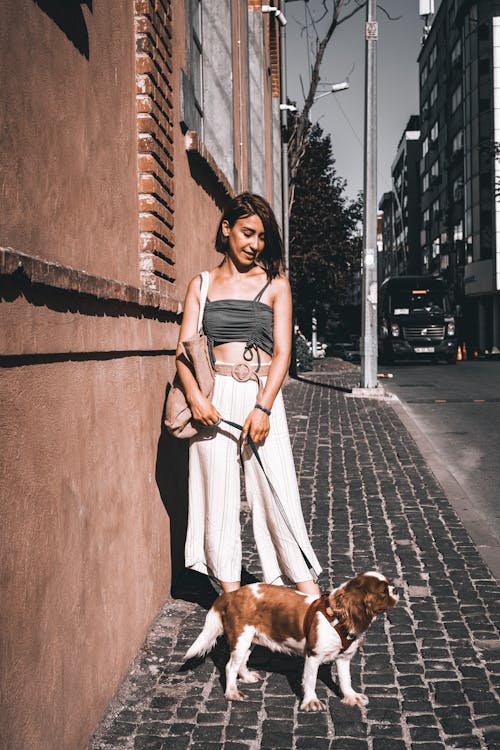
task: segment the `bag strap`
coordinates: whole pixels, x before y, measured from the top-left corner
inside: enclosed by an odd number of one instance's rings
[[[258,452],[257,447],[251,437],[248,434],[247,439],[253,453],[260,467],[269,486],[272,495],[283,519],[292,537],[296,543],[300,551],[305,562],[309,569],[314,580],[318,580],[318,575],[298,541],[279,497],[269,477],[265,470],[262,460]],[[241,431],[243,426],[236,423],[222,418],[220,421]]]
[[[205,305],[208,293],[209,279],[209,271],[203,271],[200,275],[201,277],[200,302],[197,331],[201,334],[203,331],[203,317]]]

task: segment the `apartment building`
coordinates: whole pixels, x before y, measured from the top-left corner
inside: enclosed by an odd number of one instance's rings
[[[84,747],[170,589],[170,581],[183,565],[183,542],[187,513],[187,445],[168,437],[162,425],[167,385],[172,376],[184,293],[191,276],[221,260],[213,245],[220,210],[230,195],[247,188],[265,195],[281,213],[278,23],[258,0],[101,0],[65,3],[25,0],[6,0],[2,6],[0,65],[3,101],[0,136],[2,210],[0,215],[2,507],[0,565],[2,572],[1,743],[11,750],[76,750]]]
[[[382,241],[383,249],[379,264],[379,279],[381,283],[388,276],[420,273],[420,237],[419,233],[420,219],[419,167],[420,163],[420,127],[418,115],[411,115],[400,139],[394,160],[391,166],[392,190],[383,194],[379,204],[379,210],[383,212],[382,225]]]
[[[500,166],[495,156],[495,145],[500,139],[500,1],[443,0],[423,44],[419,60],[421,139],[422,156],[420,169],[421,255],[423,272],[442,277],[448,282],[455,304],[459,306],[463,337],[469,350],[497,352],[500,345],[500,204],[496,196]]]

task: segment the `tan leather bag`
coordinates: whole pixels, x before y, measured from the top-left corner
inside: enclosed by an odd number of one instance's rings
[[[188,340],[182,342],[184,363],[188,365],[196,379],[203,395],[210,399],[213,395],[214,381],[214,372],[210,358],[207,339],[203,332],[203,315],[208,289],[209,275],[206,270],[201,275],[200,304],[197,335]],[[194,420],[179,377],[176,373],[168,394],[165,411],[165,424],[169,432],[174,436],[181,439],[186,439],[195,436],[203,426]]]

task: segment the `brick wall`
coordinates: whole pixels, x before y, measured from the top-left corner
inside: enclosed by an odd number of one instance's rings
[[[279,48],[279,23],[273,18],[270,24],[270,37],[269,37],[271,69],[272,89],[272,97],[280,97],[280,71]]]
[[[174,220],[173,117],[173,93],[172,84],[173,66],[171,0],[135,0],[136,64],[138,154],[139,223],[139,252],[142,285],[159,292],[163,296],[171,296],[176,278]]]

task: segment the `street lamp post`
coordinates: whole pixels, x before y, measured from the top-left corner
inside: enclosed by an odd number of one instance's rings
[[[376,16],[376,0],[368,0],[366,19],[365,95],[364,171],[364,220],[362,269],[362,331],[361,354],[361,388],[377,388],[377,249],[376,245],[377,235],[376,169],[377,165],[377,126],[376,55],[376,47],[378,35]]]

